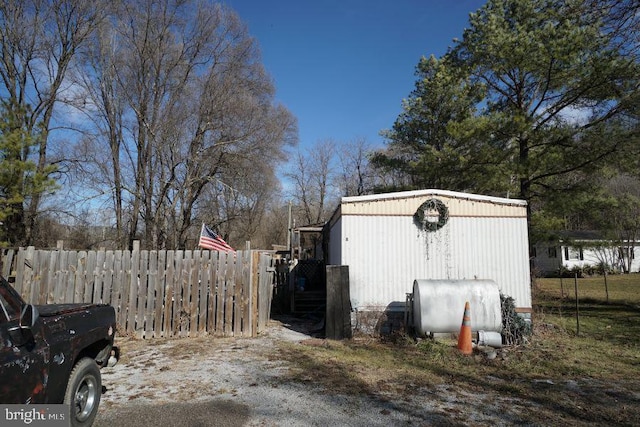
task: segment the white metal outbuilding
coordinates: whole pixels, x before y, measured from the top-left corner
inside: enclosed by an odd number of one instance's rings
[[[415,279],[460,280],[493,280],[498,284],[501,293],[514,298],[518,312],[531,313],[530,274],[526,201],[439,190],[420,190],[413,191],[342,198],[341,203],[329,222],[328,249],[328,262],[332,265],[349,265],[350,304],[355,311],[399,311],[405,308],[407,294],[411,292]]]

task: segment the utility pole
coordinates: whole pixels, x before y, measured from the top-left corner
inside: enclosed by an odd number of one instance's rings
[[[288,214],[288,222],[287,243],[287,247],[291,254],[292,256],[291,240],[292,226],[291,228],[292,214],[292,203],[290,199],[289,203]]]

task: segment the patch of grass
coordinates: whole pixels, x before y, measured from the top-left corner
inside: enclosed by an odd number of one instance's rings
[[[300,381],[345,394],[365,394],[381,398],[393,396],[401,399],[413,395],[418,389],[422,393],[435,391],[444,384],[454,390],[469,390],[479,395],[494,396],[508,396],[535,405],[536,409],[529,414],[518,413],[517,423],[568,425],[588,423],[630,425],[637,423],[640,406],[638,373],[640,369],[640,322],[640,274],[608,277],[609,299],[607,303],[602,277],[578,279],[580,334],[576,334],[575,297],[572,279],[563,279],[565,297],[561,296],[559,279],[540,279],[535,283],[534,296],[533,334],[526,345],[501,349],[493,360],[478,351],[471,357],[462,356],[457,350],[455,341],[410,340],[404,335],[385,340],[357,339],[336,342],[327,341],[321,345],[284,345],[279,355],[295,365],[286,381]]]
[[[561,297],[559,279],[538,279],[535,284],[534,298],[538,324],[553,325],[554,333],[545,334],[546,341],[556,346],[559,350],[566,349],[566,359],[573,360],[587,376],[605,381],[635,377],[640,367],[640,342],[637,337],[640,336],[640,274],[608,276],[609,301],[607,301],[603,277],[583,278],[577,280],[578,297],[576,309],[575,284],[574,279],[569,279],[570,289],[564,284],[564,297]]]
[[[609,303],[614,303],[640,306],[640,274],[627,274],[625,275],[607,275],[607,287],[605,288],[605,276],[597,276],[577,279],[579,299],[591,300],[602,302],[606,302],[606,289],[608,287],[609,295]],[[534,296],[537,296],[538,302],[561,299],[561,292],[564,291],[564,299],[575,299],[575,278],[537,278],[534,284]]]

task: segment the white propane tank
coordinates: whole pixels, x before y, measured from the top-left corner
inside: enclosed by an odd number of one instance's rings
[[[502,348],[502,337],[500,333],[496,332],[488,331],[484,331],[480,330],[477,334],[477,342],[478,346],[487,346],[495,348]]]
[[[500,293],[497,283],[491,280],[437,280],[415,279],[413,286],[413,314],[414,326],[419,335],[424,336],[430,333],[452,333],[460,331],[466,302],[470,302],[471,330],[477,330],[501,332],[502,328]]]

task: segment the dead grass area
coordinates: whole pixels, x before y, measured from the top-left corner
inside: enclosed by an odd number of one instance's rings
[[[331,392],[349,395],[366,395],[379,399],[410,401],[417,396],[425,396],[447,408],[446,413],[457,421],[469,421],[468,411],[484,411],[486,415],[499,414],[501,422],[537,425],[605,425],[613,423],[620,425],[637,425],[640,420],[640,382],[637,378],[637,369],[612,376],[606,373],[593,376],[589,374],[593,369],[591,360],[580,360],[571,353],[572,346],[553,350],[549,342],[539,342],[537,334],[530,345],[520,348],[501,349],[494,360],[489,358],[480,350],[470,357],[460,355],[453,342],[425,342],[400,346],[396,343],[350,341],[320,344],[313,342],[283,346],[281,355],[295,366],[283,380],[320,385]],[[450,399],[467,402],[451,407],[446,405]]]
[[[105,407],[117,407],[130,403],[192,401],[206,395],[236,400],[278,418],[300,411],[312,411],[320,396],[335,398],[348,403],[337,406],[332,400],[317,408],[327,416],[325,407],[339,408],[346,420],[373,412],[383,420],[379,425],[399,425],[384,420],[405,419],[404,425],[567,425],[640,425],[640,318],[640,276],[609,277],[609,303],[605,299],[602,284],[595,279],[579,282],[579,295],[586,295],[579,303],[580,334],[576,333],[575,294],[561,296],[557,279],[539,280],[534,289],[534,332],[526,345],[495,350],[475,348],[473,356],[463,356],[457,351],[455,340],[416,340],[409,335],[398,334],[382,340],[366,337],[335,341],[308,337],[296,340],[262,337],[254,339],[202,338],[138,340],[126,339],[120,342],[122,357],[119,370],[105,377],[105,384],[120,384],[104,396]],[[300,398],[284,413],[279,409],[280,402]],[[272,426],[269,417],[259,421]]]
[[[507,423],[570,425],[640,425],[640,341],[640,275],[629,276],[609,277],[609,303],[604,300],[604,287],[595,279],[580,279],[578,295],[582,293],[589,296],[578,304],[580,335],[576,335],[575,294],[561,298],[554,293],[557,283],[551,280],[537,282],[535,296],[534,332],[527,345],[500,349],[494,353],[486,353],[479,349],[470,357],[459,354],[455,341],[414,340],[402,335],[383,341],[364,339],[336,342],[309,340],[299,345],[284,345],[280,354],[294,366],[285,380],[319,384],[334,392],[346,394],[362,394],[388,399],[412,399],[416,394],[429,395],[438,400],[439,394],[472,400],[471,407],[481,411],[486,404],[490,411],[500,411]],[[458,419],[457,410],[451,407],[446,413]]]

